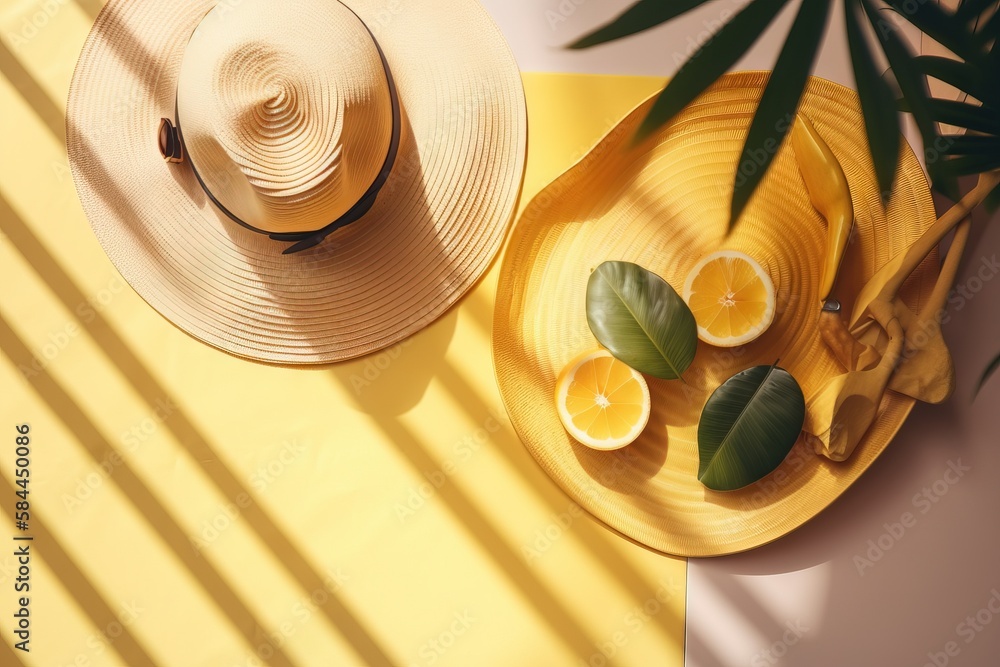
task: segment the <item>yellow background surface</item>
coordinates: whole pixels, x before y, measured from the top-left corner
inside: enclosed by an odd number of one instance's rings
[[[64,149],[65,100],[75,60],[100,4],[94,0],[4,1],[0,6],[0,110],[4,142],[0,164],[0,326],[2,401],[0,413],[0,664],[44,666],[131,665],[594,665],[683,665],[685,564],[619,539],[577,508],[539,469],[512,431],[495,386],[489,336],[498,263],[456,309],[402,345],[354,362],[318,369],[275,368],[239,360],[190,339],[153,311],[122,281],[93,236],[76,198]],[[580,156],[630,108],[663,83],[657,79],[526,74],[530,144],[523,202]],[[12,614],[16,604],[14,426],[31,425],[31,653],[13,651]]]

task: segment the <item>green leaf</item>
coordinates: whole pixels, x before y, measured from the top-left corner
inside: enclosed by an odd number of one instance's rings
[[[978,395],[987,382],[1000,365],[1000,353],[989,364],[982,375],[978,383],[974,394],[974,398]]]
[[[975,45],[973,37],[954,16],[942,10],[937,3],[927,0],[885,0],[897,13],[915,26],[922,32],[951,51],[967,60],[974,59],[983,54]],[[895,32],[897,28],[887,25],[888,32]]]
[[[747,135],[740,158],[731,205],[730,228],[735,224],[750,198],[765,174],[791,126],[823,35],[832,0],[810,0],[802,3],[762,95]],[[747,173],[742,170],[747,165],[755,167]]]
[[[588,281],[586,305],[588,323],[596,338],[612,355],[638,371],[660,378],[678,379],[693,361],[697,346],[697,328],[693,314],[675,290],[659,276],[633,263],[620,261],[609,261],[603,263],[594,270]]]
[[[643,31],[670,20],[708,1],[709,0],[639,0],[626,11],[611,21],[569,45],[569,49],[583,49],[611,41]]]
[[[774,365],[754,367],[736,374],[715,390],[704,407],[698,428],[699,466],[698,478],[708,488],[720,491],[735,490],[759,480],[778,467],[794,445],[802,428],[805,415],[804,396],[796,380],[787,371]]]
[[[754,0],[727,23],[698,51],[687,60],[661,93],[636,133],[635,142],[645,138],[670,121],[680,110],[697,97],[731,67],[757,40],[788,0]]]
[[[971,95],[982,102],[1000,107],[1000,94],[995,87],[991,87],[988,82],[982,75],[981,69],[973,65],[948,58],[936,56],[924,55],[914,58],[914,63],[923,73],[953,86]]]
[[[880,75],[857,17],[857,4],[852,0],[845,0],[844,6],[847,37],[857,87],[859,94],[868,142],[881,192],[886,196],[891,190],[898,162],[900,139],[899,121],[893,93],[886,82]]]

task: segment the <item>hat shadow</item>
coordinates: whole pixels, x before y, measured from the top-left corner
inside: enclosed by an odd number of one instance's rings
[[[355,409],[375,417],[388,418],[404,414],[419,403],[444,359],[457,325],[457,309],[449,308],[442,316],[434,317],[426,308],[413,314],[412,318],[419,323],[419,328],[411,335],[394,345],[361,357],[332,364],[327,366],[341,385],[351,389]],[[416,142],[404,108],[401,115],[402,131],[399,152],[390,177],[379,196],[391,196],[398,191],[400,180],[410,179],[423,184],[423,175]],[[318,246],[301,253],[306,261],[312,256],[335,251],[341,232],[349,232],[351,227],[334,233]],[[422,187],[410,210],[420,211],[412,219],[434,220]],[[439,236],[434,236],[435,244],[428,250],[438,263],[447,260],[446,250]],[[444,298],[451,286],[440,282],[437,286],[439,297]],[[393,224],[392,220],[377,220],[381,224]],[[365,224],[365,217],[350,226]]]
[[[458,313],[456,309],[451,310],[420,331],[420,336],[414,335],[391,347],[356,359],[331,364],[326,366],[341,386],[350,389],[353,400],[353,408],[377,418],[394,418],[414,408],[423,397],[431,381],[445,362],[444,357],[456,328]]]

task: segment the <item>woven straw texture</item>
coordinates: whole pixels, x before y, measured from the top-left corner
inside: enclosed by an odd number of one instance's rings
[[[501,393],[517,432],[538,463],[575,501],[620,534],[656,550],[680,556],[714,556],[747,550],[779,538],[817,514],[850,486],[886,447],[912,408],[912,399],[887,392],[878,418],[851,459],[839,465],[817,456],[800,440],[777,471],[743,490],[724,493],[708,490],[698,482],[697,424],[705,400],[720,383],[742,369],[779,360],[798,379],[808,399],[829,377],[844,372],[818,335],[819,275],[826,244],[826,224],[811,205],[790,147],[783,147],[738,225],[726,236],[729,204],[736,166],[749,123],[767,79],[765,72],[729,73],[656,135],[630,150],[631,136],[652,104],[652,97],[637,108],[575,165],[533,198],[516,224],[501,268],[493,334],[495,368]],[[775,323],[760,338],[740,348],[720,349],[701,343],[683,382],[649,379],[653,407],[649,424],[636,443],[615,452],[596,452],[571,440],[559,422],[553,399],[556,375],[577,353],[598,346],[585,321],[585,292],[590,271],[605,260],[628,260],[655,271],[679,290],[689,270],[704,254],[721,249],[738,249],[757,259],[774,280],[777,296]],[[811,120],[841,162],[849,183],[857,218],[856,240],[848,247],[836,293],[849,313],[859,287],[892,256],[903,251],[935,219],[928,185],[915,156],[904,143],[895,188],[887,208],[883,211],[855,92],[826,80],[811,78],[800,109]],[[904,287],[903,300],[916,309],[930,293],[938,266],[936,254],[925,261]]]
[[[362,196],[379,173],[388,151],[392,132],[392,107],[387,77],[376,47],[364,25],[352,11],[339,2],[317,3],[313,0],[284,0],[278,13],[270,0],[242,0],[239,11],[225,11],[226,4],[219,4],[203,19],[186,47],[179,75],[178,112],[188,156],[214,196],[230,211],[255,228],[272,232],[292,232],[318,230],[344,214]]]
[[[220,4],[219,20],[237,22],[255,3],[218,3],[214,0],[167,2],[110,0],[97,18],[74,73],[67,108],[67,149],[78,193],[100,243],[129,284],[168,320],[198,339],[239,356],[272,363],[313,364],[344,360],[385,348],[418,331],[444,313],[483,275],[505,238],[522,182],[526,139],[526,113],[518,68],[501,34],[479,3],[471,0],[400,3],[356,0],[346,3],[372,31],[384,51],[398,89],[403,113],[402,139],[395,166],[373,209],[361,220],[334,233],[316,248],[283,257],[287,245],[234,224],[207,199],[187,165],[165,165],[156,147],[159,118],[173,116],[178,77],[191,33],[210,9]],[[333,99],[357,99],[384,115],[384,106],[370,90],[323,91],[316,79],[281,87],[288,76],[273,79],[266,95],[250,103],[250,126],[267,131],[268,124],[317,119],[316,109]],[[253,195],[268,203],[300,191],[331,165],[318,164],[312,151],[299,181],[261,172],[254,174]],[[247,100],[245,81],[234,75],[250,66],[226,60],[231,88],[191,113],[218,112],[216,122],[232,129],[233,103]],[[245,31],[248,42],[263,43],[270,58],[290,36],[272,38],[263,29]],[[325,205],[360,188],[345,181],[336,197],[325,190],[316,199]],[[271,11],[309,22],[317,18],[285,5]],[[240,156],[223,128],[215,131],[233,159],[238,164]],[[307,134],[310,142],[330,139],[330,128],[313,127]],[[296,228],[287,219],[264,216],[284,231]],[[265,57],[252,60],[266,75],[275,68]],[[372,132],[367,152],[385,154]],[[243,144],[246,151],[261,149],[260,136]],[[375,69],[373,62],[357,62],[354,72]],[[203,117],[191,120],[204,131],[212,119]],[[355,174],[361,182],[370,178],[370,167]],[[351,21],[338,15],[339,31]],[[269,21],[274,31],[289,22]],[[316,8],[328,3],[295,1]]]

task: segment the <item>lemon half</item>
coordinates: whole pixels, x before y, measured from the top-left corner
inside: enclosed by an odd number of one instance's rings
[[[650,396],[647,384],[642,375],[604,350],[600,349],[580,354],[564,368],[557,379],[555,397],[558,414],[563,425],[572,437],[586,446],[599,450],[613,450],[626,446],[635,440],[646,426],[650,413]]]
[[[723,250],[708,255],[700,260],[687,276],[682,295],[697,321],[699,338],[707,343],[722,347],[733,347],[747,343],[759,337],[772,323],[775,312],[775,289],[770,276],[754,259],[739,251]]]

